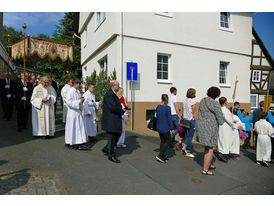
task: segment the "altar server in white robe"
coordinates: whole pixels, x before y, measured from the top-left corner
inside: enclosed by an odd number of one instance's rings
[[[224,116],[225,122],[223,125],[219,126],[219,132],[218,147],[218,151],[225,156],[226,158],[229,153],[230,148],[232,144],[232,133],[233,121],[231,112],[227,108],[227,100],[225,97],[221,97],[219,100],[219,101],[221,105],[221,109]]]
[[[82,114],[84,98],[85,97],[81,97],[79,90],[81,87],[81,82],[79,79],[75,79],[74,81],[73,79],[73,86],[68,92],[66,96],[66,101],[68,108],[65,131],[65,142],[67,147],[69,148],[83,150],[89,150],[89,148],[85,145],[84,145],[88,140]]]
[[[95,87],[93,83],[88,83],[88,89],[83,95],[84,99],[85,97],[83,115],[85,127],[87,132],[88,137],[90,142],[96,142],[97,140],[95,138],[97,134],[96,114],[96,110],[98,110],[101,103],[102,102],[96,102],[95,96],[94,93]]]
[[[271,137],[274,132],[272,125],[268,122],[266,121],[268,113],[264,112],[263,111],[260,115],[260,120],[255,123],[255,127],[254,127],[258,135],[257,140],[256,157],[257,163],[263,165],[261,166],[269,167],[268,161],[269,163],[271,160],[272,145],[271,144]]]
[[[239,153],[240,155],[240,141],[239,130],[245,130],[245,123],[241,122],[240,118],[237,115],[237,109],[235,108],[233,108],[233,113],[232,117],[234,122],[233,127],[232,143],[230,149],[230,153],[234,155],[234,159],[236,160],[240,160]],[[231,110],[232,112],[232,108],[231,106]]]
[[[32,122],[33,136],[44,136],[45,139],[48,136],[54,136],[55,130],[54,104],[56,101],[57,94],[52,86],[50,86],[50,82],[48,77],[45,76],[41,78],[41,84],[40,84],[34,88],[33,93],[31,98],[32,110]]]
[[[66,95],[68,91],[72,88],[72,81],[73,80],[70,79],[66,80],[66,83],[64,87],[62,88],[61,93],[62,98],[63,102],[63,120],[62,120],[65,125],[66,122],[67,110]]]

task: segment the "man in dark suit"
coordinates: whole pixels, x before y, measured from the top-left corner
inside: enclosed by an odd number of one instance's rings
[[[29,117],[29,111],[31,107],[31,105],[30,101],[33,89],[33,88],[30,82],[25,81],[26,86],[24,88],[24,81],[25,77],[23,73],[21,75],[21,79],[16,81],[14,91],[16,96],[16,100],[17,120],[17,124],[18,130],[20,133],[23,129],[27,129],[27,125]],[[26,95],[25,97],[24,95],[24,91]],[[25,103],[25,108],[24,106]]]
[[[108,142],[107,145],[101,150],[105,153],[108,154],[108,159],[113,162],[117,163],[121,163],[120,162],[117,158],[114,152],[114,147],[119,139],[121,135],[122,129],[122,116],[125,112],[122,108],[121,104],[116,94],[116,93],[119,89],[119,82],[116,80],[112,80],[110,83],[110,87],[111,87],[104,96],[103,100],[103,104],[102,125],[102,130],[105,130],[107,135]]]
[[[11,78],[11,74],[9,72],[7,73],[6,74],[6,78],[0,80],[0,100],[1,98],[2,109],[4,114],[4,118],[10,121],[12,115],[14,102],[14,97],[13,99],[14,93],[14,81],[9,78]]]

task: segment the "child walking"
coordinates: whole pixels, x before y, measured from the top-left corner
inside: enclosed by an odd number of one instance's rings
[[[268,113],[264,112],[261,112],[260,115],[260,119],[259,121],[255,123],[255,130],[257,133],[258,134],[257,141],[256,156],[257,164],[259,164],[266,167],[269,167],[268,161],[269,163],[271,160],[271,152],[272,148],[271,143],[271,136],[274,132],[272,125],[268,122],[266,121]]]
[[[246,138],[242,147],[244,149],[248,149],[250,146],[251,130],[251,128],[252,118],[248,116],[248,112],[244,111],[243,110],[242,117],[240,117],[240,119],[244,124],[245,122],[245,131],[248,135],[248,137]]]

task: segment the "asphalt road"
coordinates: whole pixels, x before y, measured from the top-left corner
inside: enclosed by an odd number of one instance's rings
[[[7,122],[2,119],[2,113],[0,113],[0,194],[54,194],[68,194],[130,195],[183,195],[230,194],[238,195],[249,194],[255,195],[274,194],[274,166],[271,162],[269,169],[255,164],[255,150],[241,150],[241,160],[232,160],[227,163],[215,161],[216,168],[215,176],[205,176],[201,174],[203,155],[203,147],[198,144],[193,144],[193,150],[196,155],[194,159],[186,158],[181,152],[170,149],[169,153],[170,159],[168,163],[164,164],[158,162],[154,159],[159,150],[159,138],[127,132],[126,143],[129,147],[116,149],[121,164],[111,163],[101,151],[106,142],[104,133],[100,133],[96,139],[100,140],[95,144],[90,144],[91,151],[77,151],[64,148],[64,129],[60,123],[60,119],[57,120],[57,131],[54,138],[47,140],[32,137],[30,121],[28,130],[18,133],[16,127],[15,114],[11,122]],[[60,112],[57,117],[60,118]]]

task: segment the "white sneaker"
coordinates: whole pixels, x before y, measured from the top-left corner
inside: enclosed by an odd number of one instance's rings
[[[190,154],[186,154],[185,156],[190,158],[194,158],[195,156],[193,154],[189,153]]]

